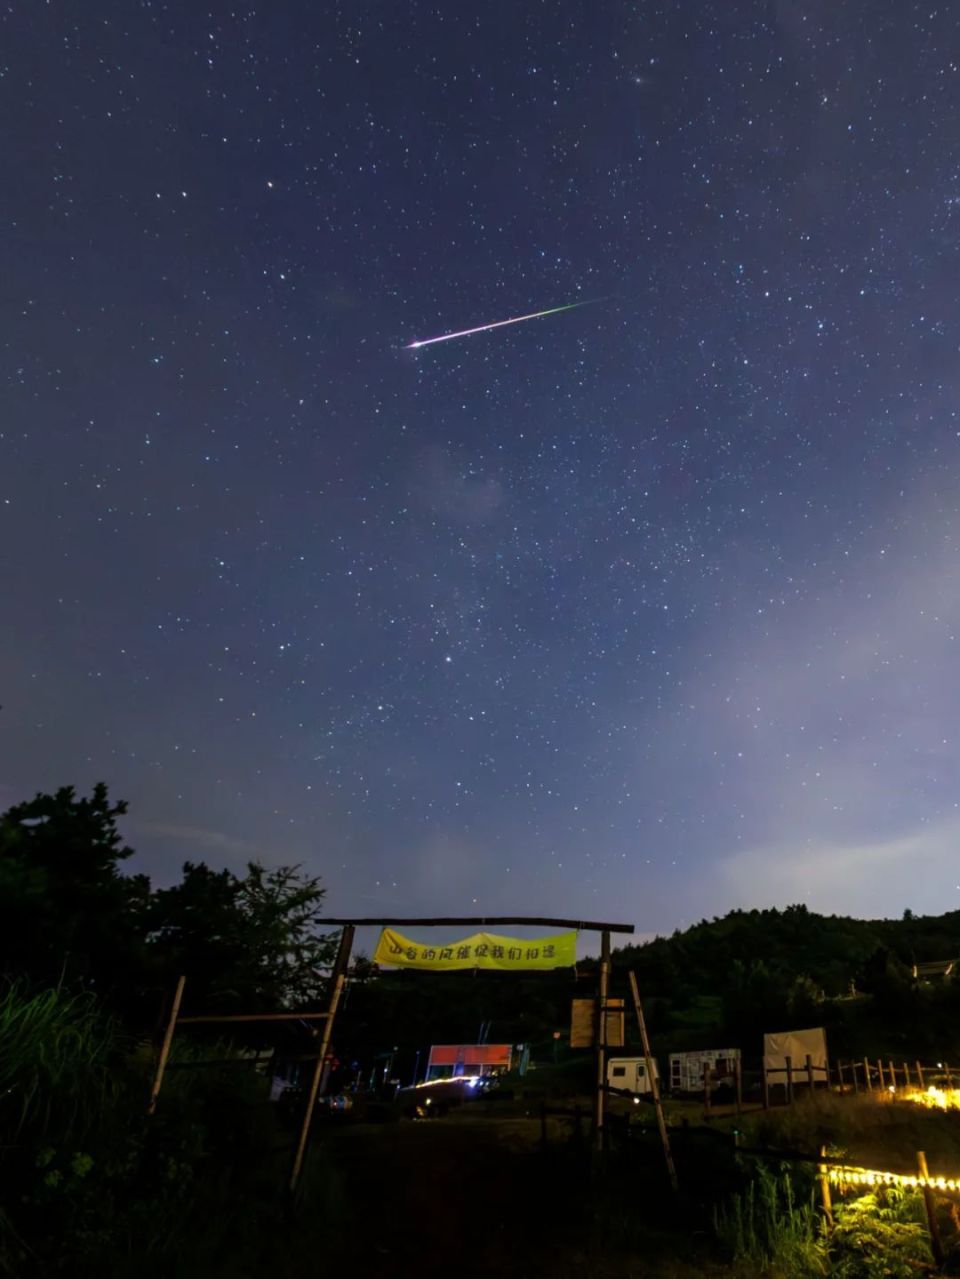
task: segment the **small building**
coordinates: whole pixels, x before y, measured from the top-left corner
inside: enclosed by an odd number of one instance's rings
[[[709,1072],[712,1091],[726,1083],[733,1084],[741,1056],[739,1048],[723,1048],[671,1053],[669,1057],[669,1076],[671,1093],[703,1092],[705,1072]]]
[[[508,1044],[480,1044],[476,1045],[435,1045],[430,1048],[425,1079],[428,1081],[445,1078],[478,1077],[504,1073],[510,1069],[512,1060],[512,1046]]]
[[[625,1091],[635,1094],[646,1095],[652,1092],[651,1084],[647,1072],[646,1059],[642,1057],[612,1057],[607,1060],[607,1083],[608,1087]],[[654,1058],[654,1075],[659,1083],[659,1069]]]

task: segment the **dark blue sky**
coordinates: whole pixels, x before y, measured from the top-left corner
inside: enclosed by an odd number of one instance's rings
[[[960,574],[960,9],[888,0],[695,3],[273,4],[12,3],[0,20],[0,225],[2,229],[0,475],[0,802],[102,778],[132,805],[126,830],[143,868],[166,880],[186,857],[239,866],[248,857],[303,862],[328,882],[331,913],[547,911],[624,919],[652,932],[741,905],[788,903],[867,915],[959,906]],[[408,341],[598,296],[594,306],[412,352]]]

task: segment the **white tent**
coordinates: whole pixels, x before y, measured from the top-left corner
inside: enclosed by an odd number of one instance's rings
[[[821,1068],[816,1072],[819,1079],[824,1079],[828,1068],[826,1037],[824,1028],[815,1028],[765,1034],[763,1063],[765,1075],[771,1084],[787,1082],[786,1067],[789,1056],[795,1080],[800,1081],[806,1068],[806,1057],[810,1055],[812,1066]],[[777,1072],[770,1078],[770,1072]]]

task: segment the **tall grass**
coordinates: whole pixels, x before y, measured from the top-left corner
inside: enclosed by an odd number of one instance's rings
[[[207,1063],[203,1069],[170,1070],[156,1116],[144,1115],[154,1059],[101,1012],[95,997],[59,988],[39,991],[14,983],[0,989],[0,1276],[33,1279],[97,1274],[98,1279],[146,1279],[155,1275],[214,1275],[220,1254],[229,1258],[225,1273],[244,1275],[234,1246],[241,1236],[251,1256],[265,1228],[274,1234],[283,1228],[277,1194],[289,1158],[278,1155],[273,1107],[266,1106],[264,1080],[235,1065],[236,1054],[229,1045],[193,1045],[185,1038],[175,1048],[170,1066]]]
[[[93,997],[56,988],[31,994],[24,986],[13,982],[0,990],[0,1125],[5,1141],[19,1139],[29,1133],[32,1138],[55,1137],[58,1142],[73,1139],[98,1122],[105,1108],[115,1097],[116,1089],[109,1061],[117,1049],[117,1029],[99,1014]]]
[[[745,1190],[736,1194],[715,1212],[714,1223],[717,1235],[729,1252],[735,1264],[747,1274],[759,1275],[769,1271],[786,1279],[804,1279],[829,1274],[828,1248],[820,1218],[814,1206],[812,1184],[808,1193],[799,1197],[789,1171],[772,1172],[761,1164]]]
[[[715,1230],[737,1273],[746,1277],[769,1276],[773,1279],[810,1279],[826,1275],[841,1279],[908,1279],[929,1269],[930,1250],[924,1220],[920,1194],[891,1186],[850,1200],[834,1199],[832,1230],[816,1210],[812,1175],[783,1166],[777,1174],[760,1164],[751,1183],[714,1213]]]

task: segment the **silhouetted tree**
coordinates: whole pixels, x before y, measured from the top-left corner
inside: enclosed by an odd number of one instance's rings
[[[148,953],[158,975],[170,985],[180,973],[187,977],[189,1006],[207,1011],[265,1011],[314,1003],[321,998],[325,971],[332,958],[336,938],[322,932],[322,900],[325,892],[317,878],[306,876],[296,865],[270,869],[252,861],[243,879],[226,870],[215,872],[205,865],[187,862],[180,883],[155,893],[150,903]]]
[[[142,962],[143,921],[149,896],[149,881],[143,876],[122,874],[120,867],[133,851],[122,842],[116,820],[127,811],[124,802],[111,804],[105,784],[97,784],[89,798],[78,798],[72,786],[12,807],[0,817],[0,970],[9,975],[25,975],[36,982],[80,982],[105,994],[126,983]]]

